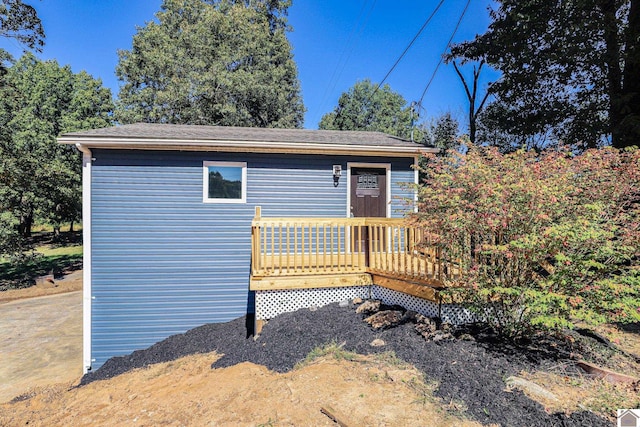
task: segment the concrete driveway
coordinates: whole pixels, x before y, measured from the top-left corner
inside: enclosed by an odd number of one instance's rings
[[[33,387],[78,380],[82,374],[82,291],[77,291],[63,294],[18,300],[0,304],[0,402],[4,402],[29,391]]]

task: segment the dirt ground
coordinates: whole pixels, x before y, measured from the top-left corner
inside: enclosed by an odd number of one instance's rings
[[[30,298],[54,295],[82,290],[82,270],[77,270],[65,275],[62,279],[57,279],[52,283],[47,281],[43,281],[37,285],[28,288],[7,290],[0,292],[0,304],[8,302]]]
[[[190,356],[174,361],[127,373],[109,380],[95,382],[81,388],[69,389],[70,384],[38,389],[33,397],[0,406],[0,425],[60,426],[79,425],[115,426],[120,425],[148,426],[163,425],[173,426],[194,425],[229,426],[337,426],[329,416],[320,411],[324,409],[346,426],[476,426],[480,425],[444,413],[442,405],[431,398],[431,388],[423,383],[418,372],[408,366],[396,366],[381,360],[360,358],[356,361],[335,360],[331,355],[323,357],[306,366],[284,374],[271,373],[265,367],[246,362],[223,369],[211,369],[211,364],[218,356],[211,354]]]
[[[6,291],[0,292],[0,323],[3,327],[0,331],[0,372],[0,402],[5,402],[26,391],[31,387],[76,380],[82,375],[82,284],[82,271],[77,271],[56,282],[24,289]]]

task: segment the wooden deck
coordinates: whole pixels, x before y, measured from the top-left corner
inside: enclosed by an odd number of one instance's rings
[[[411,294],[434,300],[437,290],[443,288],[446,279],[454,279],[460,276],[463,270],[461,258],[446,259],[441,256],[441,250],[430,242],[420,228],[408,225],[402,218],[262,218],[259,206],[252,224],[252,264],[250,289],[255,290],[290,289],[333,287],[375,283],[400,291],[409,289]]]

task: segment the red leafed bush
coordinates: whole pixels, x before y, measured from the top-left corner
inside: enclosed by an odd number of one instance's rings
[[[467,153],[425,159],[425,180],[418,188],[418,212],[412,216],[435,240],[444,255],[463,263],[466,273],[461,280],[449,281],[451,298],[463,301],[506,334],[516,336],[535,330],[570,327],[578,320],[591,325],[606,322],[640,322],[640,149],[621,151],[611,148],[593,149],[577,155],[566,149],[537,152],[523,150],[504,155],[493,148],[471,147]]]

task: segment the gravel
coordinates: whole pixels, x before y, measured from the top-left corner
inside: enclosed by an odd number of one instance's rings
[[[468,406],[465,415],[485,424],[494,423],[507,426],[609,426],[608,421],[588,411],[574,413],[569,417],[563,414],[547,414],[542,406],[517,390],[506,392],[504,379],[523,370],[531,370],[542,365],[557,362],[558,354],[536,353],[519,350],[486,337],[474,330],[476,340],[451,339],[436,342],[425,340],[415,329],[415,324],[410,322],[383,330],[375,331],[363,321],[363,315],[356,313],[354,307],[331,304],[316,310],[304,309],[280,315],[268,322],[257,340],[247,336],[247,319],[243,317],[226,323],[208,324],[168,338],[144,350],[136,351],[129,355],[111,358],[99,369],[84,376],[81,385],[115,376],[135,368],[168,361],[191,354],[216,351],[225,355],[211,366],[217,368],[230,366],[246,361],[256,363],[278,372],[288,372],[313,349],[331,342],[342,343],[345,350],[366,354],[394,351],[396,356],[420,369],[428,379],[437,381],[440,385],[435,393],[445,402],[455,400]],[[369,344],[378,337],[387,344],[381,347],[373,347]]]

